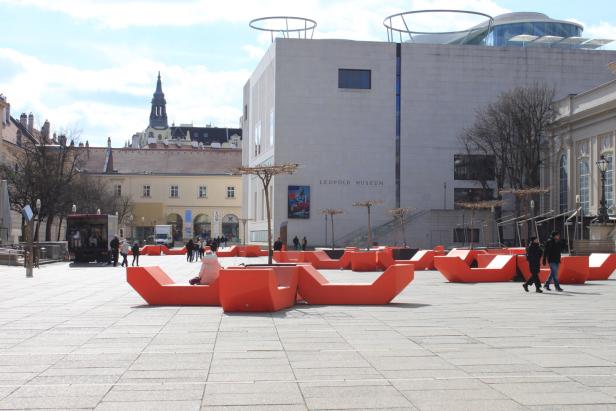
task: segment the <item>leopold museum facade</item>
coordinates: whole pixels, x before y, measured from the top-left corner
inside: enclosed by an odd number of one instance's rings
[[[394,15],[385,19],[388,41],[378,42],[335,39],[277,38],[272,43],[244,87],[243,128],[243,165],[296,163],[301,165],[295,174],[277,176],[272,185],[274,235],[278,235],[280,227],[287,227],[288,239],[306,236],[310,245],[324,245],[332,241],[322,209],[333,208],[344,210],[336,217],[336,242],[339,246],[360,241],[367,228],[366,208],[352,206],[355,201],[379,200],[372,210],[372,224],[375,239],[380,242],[396,243],[387,210],[398,207],[411,207],[407,242],[416,248],[455,243],[457,230],[468,222],[467,212],[456,208],[456,203],[490,197],[494,194],[472,179],[473,167],[489,170],[490,159],[468,157],[458,140],[462,131],[473,123],[477,110],[494,101],[499,94],[515,87],[541,83],[555,88],[558,100],[615,79],[607,64],[616,60],[616,52],[601,49],[607,40],[583,38],[580,24],[553,20],[540,13],[512,13],[492,18],[462,32],[415,35],[409,29],[397,29]],[[263,189],[257,179],[246,176],[243,185],[243,207],[248,218],[247,241],[262,242],[267,238]],[[614,146],[613,135],[609,140],[602,135],[580,147],[567,142],[567,168],[571,171],[573,157],[587,152],[592,163],[594,153]],[[594,200],[581,179],[580,196],[591,208]],[[482,237],[488,234],[478,226],[469,228]],[[573,194],[566,193],[569,203]]]

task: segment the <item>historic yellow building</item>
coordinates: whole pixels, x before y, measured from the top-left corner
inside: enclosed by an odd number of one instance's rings
[[[155,224],[172,224],[176,241],[183,241],[197,236],[214,238],[223,235],[233,242],[241,241],[239,218],[241,217],[241,177],[233,173],[241,164],[241,150],[216,148],[186,149],[151,149],[114,148],[86,147],[82,157],[85,162],[82,172],[105,179],[115,194],[129,197],[134,205],[132,212],[122,223],[119,235],[145,241],[153,234]]]

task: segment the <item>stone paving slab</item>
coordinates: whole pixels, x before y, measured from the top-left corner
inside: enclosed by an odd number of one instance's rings
[[[310,306],[301,304],[277,313],[224,314],[219,307],[149,307],[126,283],[124,269],[96,265],[84,266],[56,263],[35,270],[35,278],[26,279],[23,267],[0,267],[4,287],[0,288],[0,409],[187,410],[329,410],[333,409],[474,410],[616,410],[616,281],[612,280],[581,286],[567,286],[564,293],[524,293],[519,283],[450,284],[436,271],[417,272],[413,283],[389,306]],[[186,282],[198,272],[200,265],[187,263],[183,256],[141,257],[141,264],[162,266],[177,282]],[[372,282],[379,274],[329,270],[322,273],[333,282]],[[265,259],[221,258],[222,266]]]

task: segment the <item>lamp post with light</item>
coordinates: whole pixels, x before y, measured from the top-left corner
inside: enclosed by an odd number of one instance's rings
[[[605,193],[605,186],[606,174],[608,170],[609,166],[608,160],[602,155],[596,164],[601,174],[601,197],[599,210],[598,215],[598,222],[602,224],[606,224],[609,219],[606,202]]]

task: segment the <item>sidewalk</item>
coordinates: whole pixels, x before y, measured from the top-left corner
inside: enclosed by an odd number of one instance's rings
[[[390,306],[299,306],[273,314],[223,314],[219,307],[149,307],[125,282],[125,271],[119,267],[71,267],[66,262],[36,268],[33,279],[26,279],[24,267],[0,267],[0,409],[49,408],[177,410],[222,409],[278,410],[396,408],[408,410],[533,410],[616,409],[616,281],[594,282],[584,286],[565,286],[566,293],[524,293],[519,283],[469,284],[447,284],[438,272],[418,272],[410,286]],[[180,283],[196,275],[200,265],[186,263],[184,256],[142,257],[141,265],[160,265]],[[324,273],[333,281],[371,281],[377,274],[330,271]],[[223,266],[246,260],[220,259]]]

